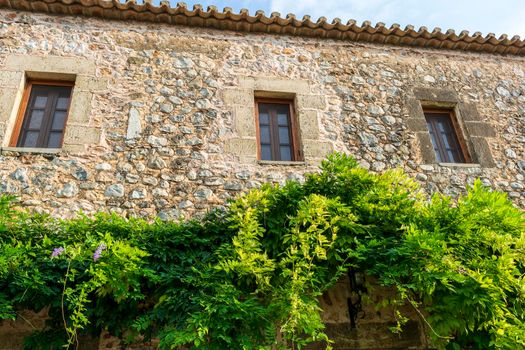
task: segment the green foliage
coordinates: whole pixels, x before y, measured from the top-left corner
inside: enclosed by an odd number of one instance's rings
[[[130,342],[158,337],[161,349],[174,349],[181,346],[191,349],[299,349],[312,342],[324,342],[329,349],[331,342],[324,333],[318,298],[350,268],[361,270],[397,292],[394,300],[382,300],[379,305],[393,305],[399,323],[394,331],[401,331],[407,318],[397,306],[411,304],[426,324],[435,346],[444,349],[517,349],[525,346],[525,216],[501,193],[490,191],[477,181],[457,201],[437,194],[429,201],[414,181],[397,169],[378,175],[364,170],[348,155],[334,154],[321,164],[320,172],[307,175],[304,183],[289,182],[283,186],[265,185],[232,201],[225,212],[213,211],[204,220],[179,223],[128,219],[108,214],[98,214],[92,218],[81,215],[72,220],[61,220],[16,209],[14,198],[0,197],[0,318],[13,320],[21,309],[39,310],[48,306],[50,317],[45,328],[25,340],[27,349],[55,349],[74,346],[80,336],[105,330]]]

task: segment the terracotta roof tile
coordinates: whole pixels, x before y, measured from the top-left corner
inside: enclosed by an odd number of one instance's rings
[[[267,16],[261,11],[257,11],[252,16],[246,8],[237,13],[227,7],[220,11],[214,6],[210,6],[205,10],[201,5],[196,5],[191,9],[184,3],[178,3],[175,7],[171,7],[169,1],[162,1],[158,7],[149,0],[139,4],[134,0],[123,2],[116,0],[0,0],[0,8],[58,14],[79,15],[121,20],[132,20],[212,28],[245,32],[256,32],[368,42],[421,47],[428,48],[461,50],[525,56],[525,41],[516,36],[509,39],[506,34],[497,38],[492,32],[484,37],[477,31],[471,36],[467,30],[457,34],[452,30],[443,31],[438,27],[430,31],[424,26],[417,30],[412,26],[407,26],[403,29],[397,24],[388,27],[383,23],[371,24],[368,20],[359,25],[352,19],[345,24],[337,17],[330,23],[324,16],[314,22],[308,15],[299,20],[292,13],[283,17],[276,11]]]

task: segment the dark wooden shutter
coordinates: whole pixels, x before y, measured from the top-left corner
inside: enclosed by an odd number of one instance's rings
[[[61,148],[64,130],[69,108],[72,88],[71,86],[62,86],[42,85],[32,84],[31,89],[17,143],[17,147],[54,148]]]
[[[437,161],[445,163],[466,163],[466,157],[454,126],[451,113],[447,111],[425,111],[425,116],[432,143],[436,154]]]
[[[291,113],[292,109],[291,103],[283,103],[267,102],[257,101],[259,140],[260,160],[287,161],[294,161],[298,158],[294,144],[295,139],[294,134],[292,117]]]

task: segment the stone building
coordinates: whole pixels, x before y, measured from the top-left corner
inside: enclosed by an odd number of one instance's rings
[[[79,212],[114,211],[124,215],[167,218],[196,217],[229,198],[265,182],[301,181],[303,173],[315,170],[320,159],[334,150],[354,155],[362,166],[376,172],[397,166],[418,179],[429,193],[440,191],[454,196],[477,178],[493,188],[507,193],[517,206],[525,207],[525,42],[516,37],[447,32],[377,24],[319,20],[274,14],[222,11],[211,8],[144,4],[106,0],[0,0],[0,193],[17,195],[25,207],[65,218]],[[418,334],[394,346],[388,333],[383,344],[377,327],[384,318],[365,336],[375,340],[374,346],[360,340],[360,348],[418,348],[424,342]],[[338,325],[349,321],[346,313],[336,308],[327,311],[328,321]],[[331,298],[345,300],[344,287],[332,292]]]

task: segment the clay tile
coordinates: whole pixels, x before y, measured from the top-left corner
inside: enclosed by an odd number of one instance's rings
[[[403,31],[399,24],[394,23],[388,28],[380,21],[373,28],[370,21],[365,21],[359,26],[355,20],[349,20],[345,26],[339,18],[334,18],[330,24],[325,17],[321,17],[314,23],[308,15],[303,16],[302,20],[298,20],[295,15],[290,13],[284,18],[277,12],[271,13],[270,17],[266,17],[264,11],[256,11],[252,18],[248,9],[241,9],[238,15],[228,6],[221,12],[214,6],[208,6],[206,12],[201,5],[194,5],[192,12],[183,1],[172,7],[170,0],[160,0],[160,4],[155,0],[10,0],[0,0],[1,6],[16,10],[62,14],[66,13],[90,16],[100,16],[113,19],[129,19],[147,21],[159,21],[177,24],[197,25],[218,28],[230,28],[241,31],[270,31],[276,33],[293,33],[299,35],[366,41],[395,43],[448,48],[454,49],[516,54],[525,56],[525,41],[518,36],[509,37],[503,33],[498,39],[492,32],[483,37],[479,31],[469,36],[469,31],[461,31],[457,36],[454,30],[449,29],[444,34],[438,26],[431,33],[424,25],[416,32],[413,26],[407,25]],[[198,19],[188,20],[195,16],[206,18],[213,15],[214,21],[204,22]],[[223,25],[218,25],[216,21],[224,21]],[[399,39],[405,35],[407,39]]]

